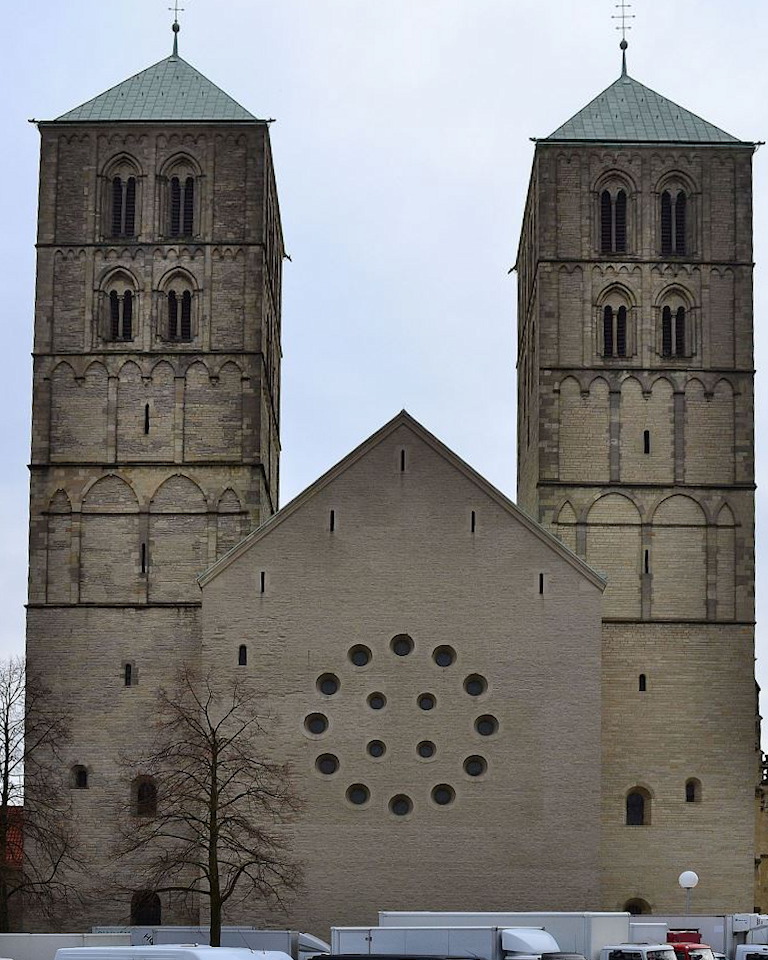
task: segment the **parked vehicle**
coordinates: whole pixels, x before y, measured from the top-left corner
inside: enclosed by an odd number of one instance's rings
[[[611,946],[604,946],[600,953],[600,960],[677,960],[672,944],[624,943]]]

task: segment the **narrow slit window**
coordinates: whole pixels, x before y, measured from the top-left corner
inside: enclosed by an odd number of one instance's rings
[[[614,353],[613,318],[613,308],[610,306],[605,306],[603,314],[603,328],[604,344],[603,355],[606,357],[612,357]]]
[[[170,339],[178,339],[179,335],[178,297],[175,291],[171,290],[168,294],[168,335]]]
[[[643,448],[645,456],[650,454],[650,431],[646,429],[643,434]]]
[[[243,666],[247,665],[247,646],[244,644],[240,644],[238,652],[238,665]]]
[[[639,692],[646,692],[647,688],[647,681],[645,673],[641,673],[638,678],[638,688]]]
[[[330,532],[335,532],[335,511],[330,509],[329,526]]]
[[[604,190],[601,195],[601,252],[605,253],[609,253],[613,251],[612,222],[613,216],[613,207],[612,200],[609,190]]]
[[[188,290],[183,292],[181,306],[181,322],[180,339],[187,341],[191,339],[191,294]]]
[[[401,472],[405,472],[406,466],[406,453],[403,448],[400,452],[400,468]]]
[[[118,340],[120,332],[120,305],[118,291],[112,290],[109,295],[110,309],[110,331],[112,340]]]
[[[141,560],[141,573],[144,574],[147,572],[147,554],[146,543],[142,543],[140,552]]]
[[[183,234],[190,237],[193,233],[194,217],[194,178],[190,176],[186,178],[184,185],[183,208]]]
[[[681,357],[685,355],[686,348],[685,325],[685,308],[681,306],[676,310],[675,327],[675,352],[676,356]]]
[[[122,326],[120,334],[120,339],[127,340],[132,340],[132,325],[133,303],[133,296],[130,290],[126,290],[123,296],[122,303]]]
[[[124,235],[132,238],[135,234],[135,214],[136,192],[136,181],[135,177],[129,177],[126,184],[125,193],[124,218]]]
[[[470,520],[471,531],[473,534],[476,530],[476,513],[473,509],[471,512],[471,522]]]
[[[123,188],[122,178],[117,176],[112,179],[112,212],[111,235],[115,237],[120,236],[121,232],[122,222]]]
[[[176,237],[180,235],[181,219],[181,185],[178,177],[172,177],[170,184],[170,235]]]
[[[644,549],[644,573],[649,575],[650,571],[650,553],[648,549]]]
[[[674,253],[679,256],[683,256],[686,254],[687,198],[685,192],[681,190],[678,193],[675,202],[675,226]]]
[[[663,191],[661,198],[661,250],[663,255],[671,255],[673,252],[673,233],[672,226],[673,222],[672,211],[672,199],[669,191]]]
[[[260,576],[260,591],[263,595],[265,593],[266,577],[265,571],[261,571]]]
[[[670,306],[664,306],[662,313],[662,356],[669,358],[672,356],[672,316]]]
[[[148,402],[144,408],[144,434],[148,435],[150,431],[150,408]]]
[[[539,573],[539,594],[542,595],[544,594],[545,577],[544,573]]]
[[[625,306],[620,306],[617,312],[616,329],[616,355],[624,358],[627,354],[627,310]]]
[[[124,667],[124,685],[129,688],[132,684],[133,675],[132,664],[126,663]]]
[[[627,196],[625,190],[619,190],[616,197],[615,210],[615,252],[625,252],[627,248]]]

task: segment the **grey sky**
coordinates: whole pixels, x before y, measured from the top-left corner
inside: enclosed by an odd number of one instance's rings
[[[611,0],[185,0],[179,53],[257,116],[276,118],[272,134],[287,249],[292,258],[284,272],[281,505],[404,407],[505,493],[515,497],[515,279],[506,273],[514,260],[532,153],[531,136],[546,136],[618,77],[621,62]],[[4,148],[0,153],[0,195],[6,385],[1,414],[0,507],[5,534],[0,545],[0,587],[5,603],[0,628],[0,654],[22,651],[26,577],[27,493],[38,134],[27,118],[51,119],[171,53],[169,0],[44,0],[35,6],[7,5],[3,12],[2,80]],[[768,139],[768,8],[762,0],[633,0],[628,70],[636,79],[744,140]],[[768,368],[768,345],[762,324],[768,292],[768,148],[755,157],[756,363]],[[761,375],[757,400],[758,484],[766,476],[764,429],[768,395]],[[759,680],[768,688],[768,632],[758,627]],[[768,513],[758,500],[758,562],[768,541]],[[758,616],[765,613],[766,574],[759,563]]]

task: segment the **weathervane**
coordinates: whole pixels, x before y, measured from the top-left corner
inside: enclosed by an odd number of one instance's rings
[[[613,19],[621,20],[621,25],[616,27],[617,30],[621,30],[622,34],[622,39],[620,45],[622,52],[622,76],[625,76],[627,72],[626,65],[626,51],[628,44],[626,37],[626,31],[632,29],[631,25],[627,25],[627,20],[635,19],[635,15],[627,13],[627,9],[631,9],[632,4],[622,1],[615,4],[615,8],[619,9],[620,13],[611,17]]]
[[[174,57],[178,56],[178,34],[180,30],[180,26],[178,20],[178,16],[179,12],[183,12],[185,8],[179,6],[179,0],[174,0],[174,7],[168,7],[168,10],[174,12],[174,21],[172,28],[174,35],[173,55]]]

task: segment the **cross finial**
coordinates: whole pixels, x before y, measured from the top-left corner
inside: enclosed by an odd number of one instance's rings
[[[626,37],[626,32],[631,29],[631,25],[627,25],[627,21],[635,18],[635,16],[626,12],[633,6],[623,0],[615,4],[615,8],[621,11],[616,15],[612,15],[612,19],[621,20],[621,25],[616,27],[617,30],[621,30],[622,34],[622,39],[620,45],[622,52],[622,76],[626,76],[627,72],[626,63],[626,51],[628,44]]]
[[[180,30],[180,25],[178,21],[178,16],[179,12],[183,12],[185,8],[179,6],[179,0],[174,0],[174,6],[167,9],[174,12],[174,21],[172,27],[174,35],[173,54],[174,58],[178,56],[178,34]]]

